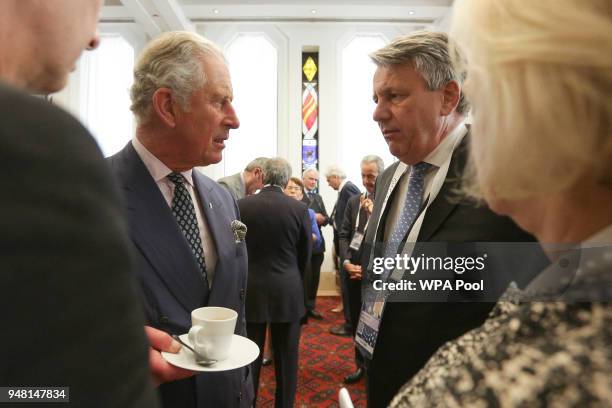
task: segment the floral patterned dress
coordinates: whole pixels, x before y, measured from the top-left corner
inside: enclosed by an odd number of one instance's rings
[[[505,293],[482,326],[441,347],[421,371],[402,387],[391,403],[390,407],[538,407],[543,406],[612,407],[612,306],[612,251],[609,246],[586,262],[587,268],[580,269],[561,300],[520,302],[524,293],[512,287]]]

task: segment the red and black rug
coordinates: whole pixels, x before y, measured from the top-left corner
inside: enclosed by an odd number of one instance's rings
[[[316,407],[338,407],[338,392],[343,386],[348,389],[355,407],[365,407],[366,403],[365,387],[364,378],[355,384],[344,385],[343,380],[345,376],[355,371],[353,338],[336,336],[329,333],[330,328],[343,322],[343,314],[329,311],[339,303],[339,297],[318,297],[317,302],[317,310],[323,314],[324,320],[309,319],[308,325],[302,326],[299,355],[298,383],[295,407],[305,408]],[[262,368],[259,391],[256,407],[268,408],[274,406],[275,379],[274,374],[274,364]]]

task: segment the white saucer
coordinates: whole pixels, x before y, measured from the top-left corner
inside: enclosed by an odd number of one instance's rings
[[[162,357],[171,364],[181,368],[199,372],[212,372],[225,371],[239,368],[247,365],[254,361],[258,356],[260,351],[256,343],[245,337],[234,334],[228,358],[211,365],[204,366],[196,363],[194,354],[184,346],[180,349],[179,353],[175,353],[161,352]],[[181,340],[191,346],[187,333],[179,336]]]

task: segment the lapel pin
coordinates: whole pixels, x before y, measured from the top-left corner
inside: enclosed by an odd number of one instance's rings
[[[213,207],[213,205],[210,201],[209,203],[209,208],[212,209]]]

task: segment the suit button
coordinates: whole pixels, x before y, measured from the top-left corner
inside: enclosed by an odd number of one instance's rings
[[[245,296],[245,291],[244,289],[240,289],[240,299],[242,299],[243,300]]]
[[[167,316],[163,315],[161,317],[160,315],[159,322],[161,324],[165,324],[169,323],[169,318]]]

